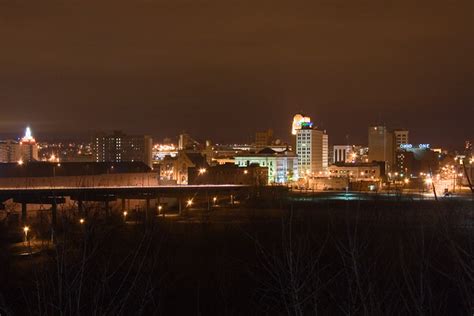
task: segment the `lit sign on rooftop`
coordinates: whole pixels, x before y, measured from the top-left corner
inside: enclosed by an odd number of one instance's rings
[[[416,147],[411,144],[401,144],[400,147],[402,149],[412,149],[416,148],[421,149],[428,149],[430,148],[430,144],[419,144],[418,147]]]
[[[300,126],[301,126],[301,129],[312,129],[313,127],[313,122],[302,122]]]

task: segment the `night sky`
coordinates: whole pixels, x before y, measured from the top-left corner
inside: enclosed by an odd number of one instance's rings
[[[312,117],[316,124],[328,131],[331,143],[345,143],[345,134],[354,143],[367,143],[367,125],[383,121],[389,126],[410,128],[413,143],[429,143],[459,147],[467,139],[474,139],[474,0],[387,1],[371,0],[277,1],[201,0],[113,0],[40,0],[0,0],[0,135],[21,134],[26,124],[30,124],[37,137],[88,135],[97,130],[121,129],[130,133],[148,133],[159,139],[186,130],[198,139],[209,138],[217,142],[230,141],[240,142],[249,141],[256,130],[273,128],[278,137],[289,140],[291,116],[300,110]]]

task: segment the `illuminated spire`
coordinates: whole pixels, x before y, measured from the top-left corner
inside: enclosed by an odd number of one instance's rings
[[[25,135],[24,136],[21,140],[22,143],[34,143],[37,141],[32,137],[32,133],[30,127],[28,126],[25,131]]]

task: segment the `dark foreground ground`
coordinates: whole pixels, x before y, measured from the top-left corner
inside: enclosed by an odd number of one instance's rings
[[[208,212],[192,210],[184,217],[157,218],[148,225],[130,219],[126,223],[120,215],[107,219],[90,217],[84,225],[77,224],[77,218],[65,217],[58,233],[56,246],[45,245],[44,250],[32,255],[17,255],[23,252],[10,246],[15,237],[6,226],[1,230],[0,305],[3,310],[0,314],[29,315],[280,315],[472,315],[474,311],[474,211],[472,202],[448,201],[348,201],[274,203],[260,201],[234,208],[221,208]],[[39,248],[41,227],[32,227],[38,231],[36,241],[29,246],[35,253]],[[49,231],[43,228],[43,238]]]

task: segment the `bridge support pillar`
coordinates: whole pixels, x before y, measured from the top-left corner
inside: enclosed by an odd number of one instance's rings
[[[26,224],[27,220],[27,204],[26,202],[22,202],[21,205],[21,220],[23,224]]]
[[[83,202],[82,199],[78,199],[77,204],[78,202],[78,210],[79,216],[83,216],[84,214]]]
[[[57,223],[57,205],[56,201],[52,201],[54,202],[51,205],[51,217],[52,235],[52,242],[53,240],[54,230],[55,230]]]
[[[152,211],[151,212],[150,203],[150,198],[148,197],[146,198],[145,213],[145,218],[147,223],[151,223],[152,220],[154,215]]]
[[[104,204],[105,209],[105,213],[106,217],[109,217],[109,202],[107,199]]]

